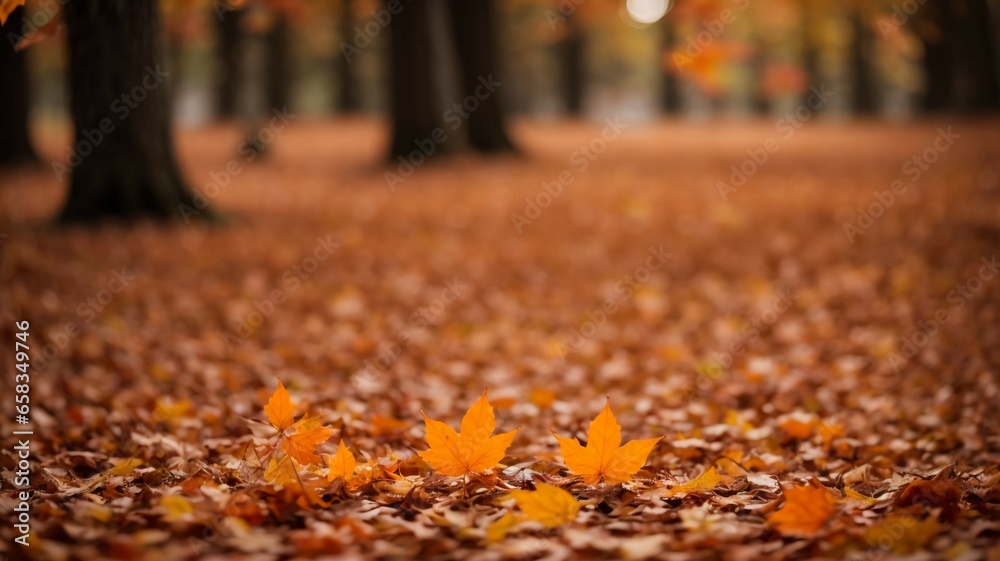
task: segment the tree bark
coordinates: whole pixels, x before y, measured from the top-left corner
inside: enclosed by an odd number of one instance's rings
[[[25,63],[25,54],[14,51],[14,45],[24,32],[23,23],[24,9],[20,7],[13,11],[6,23],[0,30],[4,39],[0,44],[0,122],[0,166],[12,166],[38,161],[31,146],[28,127],[29,102],[27,69]]]
[[[670,63],[665,63],[675,47],[676,35],[676,24],[669,14],[663,18],[661,46],[660,50],[661,58],[662,79],[661,110],[667,114],[676,114],[681,112],[681,100],[679,80]]]
[[[582,31],[572,15],[563,22],[566,31],[566,35],[559,44],[559,57],[562,69],[564,102],[567,113],[573,116],[582,114],[584,81],[584,45]]]
[[[876,112],[877,108],[874,79],[872,74],[871,59],[873,47],[872,42],[872,35],[867,25],[862,6],[856,6],[851,16],[851,22],[854,33],[850,54],[851,64],[853,71],[852,106],[855,113],[862,114],[872,114]]]
[[[466,115],[464,124],[469,144],[478,151],[489,152],[515,151],[515,147],[509,138],[504,125],[504,111],[501,99],[499,72],[496,53],[496,43],[493,4],[492,0],[450,0],[450,19],[459,65],[460,94],[463,98],[459,105],[470,99],[468,105],[454,108],[461,115]]]
[[[338,92],[336,109],[343,113],[352,113],[361,110],[361,105],[357,89],[357,84],[351,64],[346,53],[340,51],[335,61],[336,88]],[[353,39],[352,35],[354,23],[353,10],[354,0],[342,0],[341,15],[339,22],[339,35],[342,43],[352,44]]]
[[[283,14],[277,13],[273,24],[266,37],[266,86],[265,90],[268,113],[275,108],[282,110],[289,104],[290,96],[290,86],[292,77],[289,50],[289,26],[288,19]]]
[[[130,220],[146,217],[161,219],[210,216],[204,203],[197,204],[182,180],[175,158],[170,127],[171,110],[163,70],[164,52],[156,0],[69,0],[64,7],[64,18],[68,29],[70,109],[75,125],[74,151],[60,171],[72,170],[69,195],[60,217],[62,222],[92,222],[107,218]]]
[[[420,0],[407,4],[399,13],[394,15],[389,23],[391,60],[390,66],[392,91],[391,111],[393,128],[392,139],[390,143],[390,159],[406,158],[416,150],[421,150],[427,157],[455,151],[455,135],[450,135],[446,141],[438,142],[434,139],[442,134],[447,135],[444,117],[445,105],[443,101],[445,94],[442,90],[441,69],[449,62],[436,47],[440,45],[440,37],[435,38],[431,30],[431,19],[435,18],[433,0]]]
[[[970,111],[979,112],[998,109],[1000,87],[997,74],[995,33],[987,0],[966,0],[955,4],[955,8],[961,11],[962,30],[959,36],[963,42],[962,54],[954,63],[962,65],[965,89],[965,104]]]
[[[211,17],[216,24],[216,64],[215,107],[217,116],[224,119],[236,118],[239,111],[239,103],[240,79],[239,70],[241,62],[241,45],[243,38],[241,27],[242,10],[235,10],[217,6],[213,2],[213,12]]]

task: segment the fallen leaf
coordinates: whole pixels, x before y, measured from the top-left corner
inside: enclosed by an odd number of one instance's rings
[[[280,485],[298,484],[298,477],[297,470],[293,463],[291,456],[284,456],[279,460],[271,459],[268,467],[265,471],[264,476],[265,481]]]
[[[769,516],[768,523],[783,535],[798,537],[813,537],[820,529],[833,515],[836,510],[836,505],[830,492],[824,487],[812,484],[806,485],[797,485],[784,490],[785,504],[781,509]]]
[[[549,528],[558,526],[575,519],[580,509],[580,504],[570,493],[554,485],[543,483],[537,483],[535,491],[521,490],[514,490],[508,493],[509,497],[513,498],[526,519],[539,522],[544,526]]]
[[[265,414],[273,426],[279,430],[284,430],[293,424],[294,420],[293,414],[295,406],[281,380],[279,378],[277,388],[273,393],[264,409]]]
[[[136,468],[144,462],[137,458],[131,458],[122,462],[110,470],[109,471],[110,474],[116,476],[124,476],[129,474]]]
[[[449,425],[429,418],[422,412],[426,426],[426,440],[430,448],[418,454],[438,473],[449,476],[460,476],[472,473],[480,473],[495,467],[503,457],[519,429],[498,435],[491,436],[495,428],[495,415],[484,390],[483,394],[464,416],[458,433]]]
[[[919,504],[932,508],[941,508],[940,516],[942,520],[952,520],[960,511],[959,502],[962,496],[962,490],[949,479],[951,469],[946,469],[933,479],[927,480],[918,479],[907,484],[900,492],[895,501],[895,507],[904,508]]]
[[[486,537],[488,542],[493,543],[498,542],[504,539],[509,531],[516,526],[522,521],[521,517],[514,513],[508,512],[491,524],[486,531]]]
[[[357,466],[356,458],[344,444],[343,440],[341,440],[338,447],[337,451],[333,456],[329,456],[327,460],[329,467],[328,480],[332,481],[338,478],[347,481],[352,477]]]
[[[379,415],[375,415],[372,420],[372,434],[379,436],[388,435],[405,431],[410,428],[410,424],[405,421],[391,417],[386,417]]]
[[[703,473],[697,477],[687,482],[673,487],[665,491],[663,495],[669,497],[684,493],[701,492],[707,492],[713,490],[723,479],[714,466],[711,466]]]
[[[189,515],[193,513],[194,509],[190,502],[185,498],[179,495],[166,495],[161,500],[160,504],[164,511],[164,520],[172,522],[183,520]]]
[[[651,439],[631,441],[621,447],[621,427],[617,422],[610,408],[610,399],[608,397],[604,408],[589,426],[587,447],[583,447],[576,439],[563,437],[553,432],[559,444],[565,465],[575,474],[584,476],[584,480],[587,484],[594,485],[601,481],[612,484],[630,481],[634,473],[641,469],[654,446],[662,437]]]
[[[282,449],[302,465],[319,464],[320,458],[316,453],[317,446],[327,440],[336,430],[323,426],[318,416],[311,418],[304,418],[292,426],[292,432],[286,434],[282,444]]]
[[[912,517],[901,515],[890,515],[873,526],[869,527],[865,533],[865,539],[871,547],[876,547],[884,551],[892,551],[899,554],[906,555],[919,551],[939,532],[940,526],[936,519],[932,518],[921,520]]]

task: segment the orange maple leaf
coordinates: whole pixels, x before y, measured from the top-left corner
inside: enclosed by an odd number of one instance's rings
[[[811,484],[794,486],[783,491],[785,498],[785,504],[782,509],[770,515],[767,522],[783,535],[802,537],[813,537],[832,516],[836,510],[836,506],[833,495],[823,486]]]
[[[426,440],[430,448],[418,453],[436,472],[449,476],[460,476],[472,473],[484,472],[496,466],[503,457],[519,429],[493,436],[495,428],[495,415],[484,390],[483,394],[466,413],[462,420],[459,433],[445,423],[428,418],[421,410],[426,426]]]
[[[662,437],[643,440],[633,440],[622,446],[621,426],[617,422],[610,408],[610,397],[608,397],[604,408],[589,426],[587,447],[583,447],[576,439],[563,437],[553,432],[559,443],[564,462],[571,472],[583,476],[587,484],[594,485],[603,480],[609,484],[613,484],[630,481],[633,475],[644,465],[649,454],[655,445]]]
[[[271,424],[280,431],[285,429],[292,425],[294,421],[293,413],[295,406],[291,399],[280,378],[279,377],[278,385],[265,406],[264,411]]]
[[[301,464],[306,465],[320,463],[320,458],[316,453],[317,446],[327,440],[336,431],[322,425],[319,416],[310,418],[303,418],[292,426],[293,432],[286,434],[282,444],[282,449]]]
[[[352,478],[358,464],[355,457],[344,444],[343,440],[341,440],[336,453],[332,457],[328,456],[327,458],[329,466],[328,480],[333,482],[336,478],[340,478],[347,482]]]

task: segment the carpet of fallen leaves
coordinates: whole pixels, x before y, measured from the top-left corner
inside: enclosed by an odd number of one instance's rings
[[[49,559],[387,558],[554,559],[608,558],[717,559],[803,558],[1000,560],[1000,277],[989,266],[1000,249],[1000,123],[957,120],[903,125],[815,122],[784,139],[769,122],[633,125],[591,161],[572,154],[601,134],[600,124],[518,124],[514,130],[525,155],[426,163],[390,191],[382,174],[386,130],[371,121],[301,122],[277,134],[265,161],[248,162],[235,150],[240,130],[222,126],[179,133],[179,155],[188,178],[207,193],[229,223],[57,229],[49,225],[65,189],[48,169],[3,173],[0,270],[4,357],[2,544],[13,555]],[[31,322],[32,546],[13,546],[13,378],[14,321]],[[781,147],[741,185],[731,177],[770,137]],[[65,155],[64,138],[52,133],[41,141],[47,159]],[[621,457],[602,456],[596,449],[616,450],[614,422],[621,425]],[[461,456],[429,451],[428,439]],[[950,126],[959,138],[933,143]],[[601,436],[587,431],[597,417]]]

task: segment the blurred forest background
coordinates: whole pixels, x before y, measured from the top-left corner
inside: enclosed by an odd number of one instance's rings
[[[444,4],[444,0],[426,0],[427,10],[450,9],[470,34],[498,37],[499,53],[482,68],[502,81],[505,112],[536,117],[628,115],[633,120],[677,113],[697,120],[714,115],[782,114],[800,104],[812,86],[824,86],[841,93],[822,109],[829,116],[876,115],[900,119],[928,112],[992,110],[998,108],[998,61],[995,31],[1000,25],[1000,2],[987,0],[680,0],[511,0]],[[160,3],[174,114],[181,125],[195,125],[215,119],[246,118],[283,106],[302,116],[342,113],[382,114],[391,111],[391,51],[386,4],[378,0],[279,0],[233,4],[200,0],[165,0]],[[23,158],[26,115],[41,126],[57,126],[67,118],[67,53],[63,39],[42,41],[19,56],[4,48],[0,68],[3,77],[0,162]],[[2,31],[11,44],[35,33],[46,35],[59,30],[49,23],[62,9],[60,0],[40,0],[15,11]],[[411,45],[396,57],[412,53],[431,66],[413,84],[434,83],[432,75],[470,47],[451,48],[432,33],[405,38]],[[476,12],[492,11],[493,20],[480,23]],[[408,86],[397,91],[398,96],[417,96]],[[400,0],[405,9],[412,0]]]

